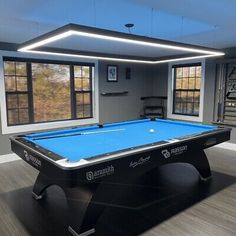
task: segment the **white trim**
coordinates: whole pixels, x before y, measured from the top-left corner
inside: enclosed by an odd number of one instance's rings
[[[226,142],[219,144],[213,147],[224,149],[225,149],[233,151],[236,151],[236,143],[233,143]]]
[[[169,63],[168,68],[168,91],[167,110],[167,118],[179,120],[193,121],[196,122],[203,122],[203,113],[204,97],[205,77],[205,59],[200,59],[202,60],[198,60],[184,61],[180,63]],[[173,92],[174,80],[173,75],[174,77],[172,66],[173,68],[173,65],[183,64],[194,63],[198,63],[200,62],[202,66],[202,76],[200,92],[200,99],[199,112],[199,116],[192,116],[184,115],[172,114],[173,106]]]
[[[0,164],[7,163],[9,162],[21,160],[22,159],[15,154],[13,153],[11,154],[1,155],[0,158]]]
[[[99,87],[98,78],[99,74],[98,73],[98,60],[89,60],[83,59],[82,63],[83,62],[94,63],[95,65],[93,85],[92,92],[93,90],[93,110],[94,118],[88,119],[74,120],[50,122],[46,123],[33,124],[14,126],[7,126],[6,102],[5,97],[4,73],[3,68],[3,56],[12,57],[35,58],[34,54],[18,52],[0,51],[0,100],[1,116],[2,134],[10,134],[24,132],[38,131],[42,130],[60,128],[90,124],[99,122],[99,90],[98,85]],[[49,56],[41,55],[37,55],[37,59],[57,60],[64,61],[68,61],[68,57]],[[70,61],[78,62],[78,59],[74,58],[69,58]]]

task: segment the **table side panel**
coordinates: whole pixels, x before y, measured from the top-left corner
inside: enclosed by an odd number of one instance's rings
[[[31,147],[28,147],[13,139],[11,140],[12,146],[12,150],[25,161],[38,170],[48,176],[49,180],[51,178],[53,183],[62,186],[69,186],[71,187],[99,181],[108,178],[125,178],[125,176],[136,175],[141,175],[142,173],[147,172],[160,165],[177,162],[188,162],[189,158],[191,158],[191,153],[195,153],[199,151],[222,142],[227,141],[230,137],[230,130],[218,130],[220,131],[210,133],[190,139],[183,140],[173,143],[157,146],[159,147],[154,148],[150,146],[150,150],[144,150],[135,151],[131,154],[127,155],[118,154],[112,158],[108,157],[101,159],[103,160],[98,159],[90,164],[79,166],[72,168],[66,168],[57,165],[56,161],[51,160],[50,157],[46,157]],[[171,155],[164,155],[169,152]]]

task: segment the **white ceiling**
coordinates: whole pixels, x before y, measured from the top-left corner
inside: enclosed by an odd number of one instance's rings
[[[236,46],[236,0],[135,0],[70,0],[66,1],[58,0],[0,0],[0,41],[16,43],[21,43],[42,34],[61,26],[70,23],[80,24],[90,26],[124,32],[129,32],[123,25],[127,23],[134,23],[135,27],[132,29],[132,33],[147,36],[160,38],[193,44],[216,48],[218,49]]]

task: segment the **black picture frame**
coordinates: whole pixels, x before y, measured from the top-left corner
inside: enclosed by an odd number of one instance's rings
[[[116,65],[107,65],[107,81],[110,82],[118,82],[118,66]]]

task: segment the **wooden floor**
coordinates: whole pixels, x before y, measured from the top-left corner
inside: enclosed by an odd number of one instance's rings
[[[188,189],[183,198],[179,195],[166,202],[160,204],[162,196],[155,192],[150,197],[151,205],[141,210],[125,210],[121,207],[114,207],[106,212],[106,213],[98,223],[97,228],[96,235],[123,236],[137,235],[148,236],[210,236],[236,236],[236,156],[235,152],[218,148],[212,148],[206,151],[213,173],[212,183],[205,186],[197,187],[199,184],[196,180],[197,174],[191,169],[181,169],[180,173],[172,173],[178,176],[173,179],[166,177],[165,181],[168,186],[176,179],[181,179],[185,182],[184,189]],[[62,219],[66,217],[64,208],[59,206],[63,204],[61,196],[58,204],[53,200],[54,209],[44,204],[40,204],[31,198],[31,190],[38,172],[22,161],[16,161],[0,165],[0,236],[29,236],[27,235],[39,236],[70,235],[63,229],[66,224]],[[45,209],[57,212],[55,217],[51,216]],[[56,194],[52,193],[46,201],[54,198]],[[177,190],[182,191],[180,183],[177,183]],[[142,201],[138,197],[134,201]],[[157,202],[152,200],[160,198]]]

